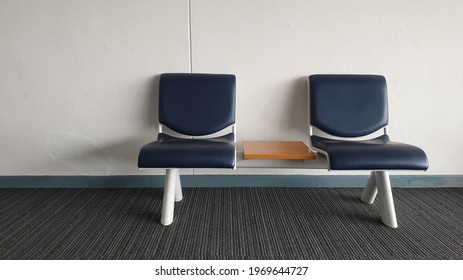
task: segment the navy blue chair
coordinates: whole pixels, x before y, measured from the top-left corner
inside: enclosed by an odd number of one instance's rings
[[[181,182],[179,172],[179,168],[225,168],[234,169],[236,165],[235,130],[236,111],[235,107],[236,99],[235,87],[236,79],[234,75],[220,74],[199,74],[165,73],[160,76],[159,91],[159,132],[157,140],[142,147],[139,154],[138,163],[138,168],[159,168],[166,169],[165,183],[161,219],[161,224],[168,225],[173,222],[175,201],[182,200]]]
[[[417,147],[410,145],[391,141],[387,133],[388,117],[388,106],[386,81],[383,76],[375,75],[337,75],[321,74],[308,76],[309,90],[309,112],[310,133],[309,145],[313,150],[326,156],[329,170],[366,170],[371,171],[370,176],[361,197],[362,201],[372,204],[378,194],[379,204],[380,202],[382,222],[390,227],[397,228],[397,223],[388,170],[428,170],[428,160],[424,151]]]

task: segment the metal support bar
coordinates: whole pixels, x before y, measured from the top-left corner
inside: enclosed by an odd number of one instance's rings
[[[372,171],[368,179],[366,186],[363,191],[361,196],[361,200],[366,203],[371,204],[373,203],[377,195],[378,191],[376,184],[376,176],[374,171]]]
[[[389,175],[387,171],[375,171],[376,183],[378,191],[378,197],[381,209],[380,208],[381,213],[381,217],[384,224],[392,228],[398,228],[392,193],[392,189],[390,183]]]
[[[182,200],[183,199],[182,188],[180,174],[181,173],[177,172],[176,184],[175,195],[175,201],[178,202]]]
[[[179,169],[166,169],[164,192],[162,206],[161,220],[161,224],[166,226],[171,224],[173,222],[174,210],[175,201],[176,195],[177,183],[179,175]]]

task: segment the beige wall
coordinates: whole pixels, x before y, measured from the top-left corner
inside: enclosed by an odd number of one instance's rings
[[[263,0],[191,0],[192,72],[233,73],[237,75],[238,113],[238,140],[307,140],[307,117],[306,75],[318,73],[369,73],[386,75],[389,88],[390,116],[389,131],[393,139],[418,145],[428,153],[431,166],[428,174],[461,174],[463,169],[463,114],[463,32],[463,1],[442,1],[354,0],[350,1],[304,0],[273,1]],[[167,1],[155,0],[47,1],[5,0],[0,2],[0,128],[0,175],[105,175],[160,174],[160,171],[137,171],[136,160],[139,148],[153,139],[156,133],[155,96],[158,75],[163,72],[187,72],[189,68],[189,37],[188,0]],[[321,171],[279,171],[279,173],[326,174]],[[238,170],[230,173],[269,173],[265,170]]]

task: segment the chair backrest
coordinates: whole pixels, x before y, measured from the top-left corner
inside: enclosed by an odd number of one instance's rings
[[[236,78],[234,75],[222,74],[200,74],[178,73],[166,73],[161,75],[159,89],[159,123],[179,133],[194,136],[201,136],[214,133],[226,128],[235,123],[235,111],[236,95],[235,90]]]
[[[334,136],[345,137],[359,137],[368,135],[384,127],[388,124],[388,110],[386,81],[383,76],[375,75],[347,75],[320,74],[308,76],[309,85],[310,124],[324,132]]]

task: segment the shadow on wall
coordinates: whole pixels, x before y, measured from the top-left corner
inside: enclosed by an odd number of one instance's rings
[[[153,127],[157,132],[158,116],[158,111],[159,87],[160,75],[157,75],[152,78],[148,87],[144,93],[143,91],[144,98],[142,101],[144,102],[142,110],[142,120],[146,127],[153,131]]]
[[[114,135],[114,139],[100,140],[94,137],[69,131],[57,131],[48,133],[43,143],[49,159],[44,167],[45,173],[51,175],[121,175],[140,174],[137,165],[138,153],[142,146],[156,139],[157,134],[159,85],[160,74],[144,81],[144,85],[140,85],[136,94],[130,93],[137,101],[126,105],[126,111],[116,112],[121,115],[116,119],[127,118],[120,128],[128,131],[107,131],[106,135]],[[307,140],[308,122],[307,112],[308,108],[307,99],[307,84],[305,76],[291,81],[285,87],[285,102],[280,104],[282,113],[277,129],[303,141]]]
[[[43,145],[48,154],[49,160],[45,170],[53,170],[53,174],[48,171],[46,174],[53,175],[58,174],[75,175],[107,175],[118,174],[120,175],[131,174],[138,172],[137,164],[138,154],[141,147],[151,141],[155,140],[157,134],[158,112],[158,101],[159,75],[151,78],[133,98],[137,98],[137,102],[131,103],[126,112],[118,112],[121,116],[126,117],[133,125],[127,132],[121,131],[116,132],[112,131],[107,131],[107,135],[114,135],[115,139],[107,141],[101,140],[97,140],[92,137],[74,132],[66,131],[59,131],[49,132],[44,140]],[[121,125],[121,129],[131,126],[126,124],[125,126]]]
[[[307,77],[302,77],[292,81],[288,88],[288,98],[285,99],[287,102],[283,105],[281,118],[279,125],[279,130],[288,133],[293,134],[302,134],[306,137],[300,140],[306,140],[309,125],[308,120],[308,93]]]

